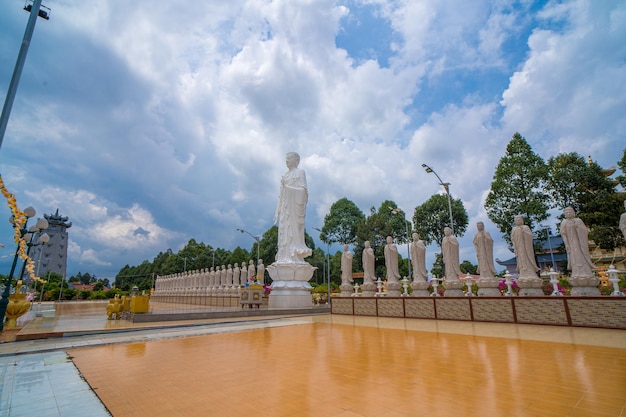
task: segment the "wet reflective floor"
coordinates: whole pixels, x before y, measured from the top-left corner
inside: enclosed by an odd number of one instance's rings
[[[208,322],[192,324],[184,323],[157,328],[0,344],[0,366],[3,371],[0,416],[32,415],[55,416],[107,415],[120,416],[408,416],[626,416],[626,331],[614,330],[502,324],[325,315]],[[64,382],[25,384],[14,368],[44,375],[62,374]],[[55,406],[22,415],[21,398],[48,398]],[[42,355],[28,364],[13,364],[36,355]],[[3,403],[7,391],[16,402]],[[25,347],[18,353],[9,349],[10,345]],[[75,410],[58,406],[75,403]],[[63,365],[75,370],[69,371],[54,368]],[[41,353],[25,354],[27,348]],[[82,397],[88,403],[73,402]]]
[[[70,350],[74,362],[114,416],[343,416],[621,416],[626,404],[626,349],[574,344],[564,335],[563,343],[425,331],[420,330],[403,320],[333,317],[312,317],[309,323],[167,340]],[[458,327],[473,325],[455,322]]]

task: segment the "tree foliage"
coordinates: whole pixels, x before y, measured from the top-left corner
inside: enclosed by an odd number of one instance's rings
[[[617,163],[620,169],[622,174],[617,177],[617,179],[620,183],[622,187],[622,188],[626,189],[626,148],[624,148],[623,153],[621,158]]]
[[[576,153],[558,154],[548,160],[549,174],[546,189],[553,199],[552,207],[562,210],[569,206],[573,208],[589,229],[589,238],[602,248],[608,250],[612,250],[621,244],[622,238],[621,233],[617,227],[622,209],[622,199],[614,190],[615,183],[599,165],[591,161],[586,162],[584,158]],[[563,219],[564,215],[562,213],[558,218]]]
[[[509,243],[514,217],[518,215],[522,215],[531,229],[549,217],[548,211],[550,198],[544,191],[543,186],[547,178],[548,168],[541,157],[534,153],[525,139],[519,133],[515,133],[512,139],[507,145],[505,154],[498,163],[485,204],[485,208],[490,219],[497,226],[505,240]]]
[[[365,217],[364,213],[351,201],[346,198],[342,198],[334,203],[331,207],[329,212],[324,219],[324,223],[319,239],[326,243],[334,243],[338,242],[344,244],[351,244],[355,243],[356,239],[357,226]]]
[[[546,188],[552,200],[551,207],[563,210],[570,205],[577,212],[579,212],[583,203],[581,198],[587,191],[583,183],[584,178],[590,173],[590,169],[584,158],[580,155],[576,153],[568,153],[566,154],[560,154],[554,157],[549,158],[548,163],[548,174],[546,184]]]
[[[450,220],[448,201],[447,195],[435,194],[421,205],[416,207],[414,211],[413,220],[415,230],[423,241],[427,244],[434,242],[440,247],[444,236],[444,228],[449,225]],[[461,200],[459,199],[451,199],[452,214],[454,223],[454,234],[458,237],[463,236],[468,227],[468,215]]]

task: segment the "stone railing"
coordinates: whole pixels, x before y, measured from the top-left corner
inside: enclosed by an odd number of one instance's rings
[[[603,297],[333,297],[331,303],[331,313],[345,315],[445,320],[531,324],[626,329],[626,297],[608,297]]]

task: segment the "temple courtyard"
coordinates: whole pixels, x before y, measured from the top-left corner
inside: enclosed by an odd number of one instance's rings
[[[343,417],[408,416],[626,416],[626,332],[622,330],[510,324],[313,314],[273,315],[270,309],[260,316],[140,323],[107,320],[103,304],[36,305],[20,322],[21,331],[5,332],[0,348],[0,416],[151,416],[339,416]],[[167,305],[168,311],[183,317],[190,307]]]

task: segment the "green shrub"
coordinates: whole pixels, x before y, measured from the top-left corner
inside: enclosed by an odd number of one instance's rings
[[[92,291],[89,297],[90,300],[99,300],[106,299],[108,298],[106,293],[108,293],[105,291]]]

